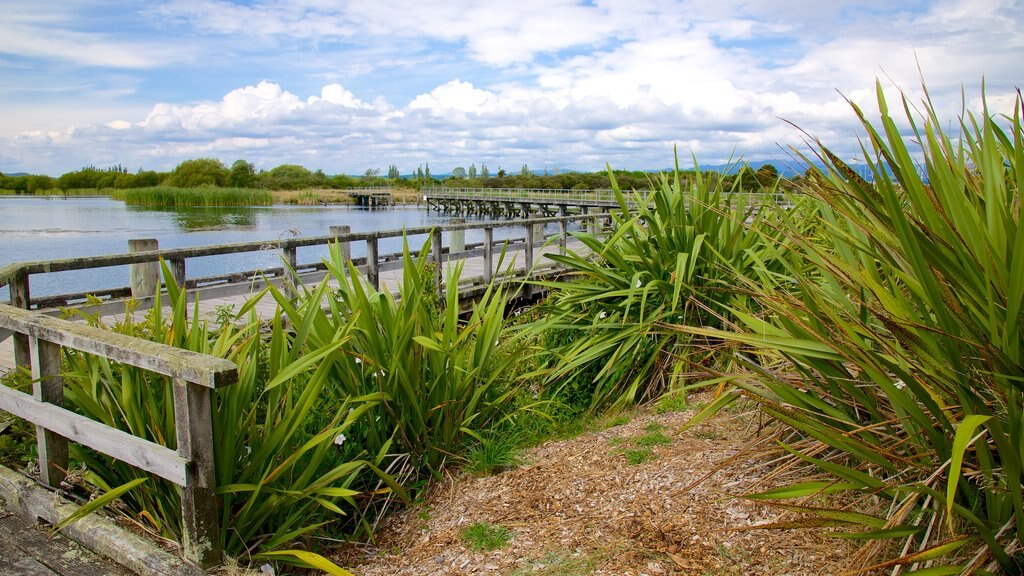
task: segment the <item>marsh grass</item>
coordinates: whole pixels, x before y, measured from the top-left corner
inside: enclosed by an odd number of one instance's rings
[[[113,190],[110,195],[112,199],[120,200],[129,205],[175,207],[254,206],[272,205],[272,198],[269,192],[257,189],[205,187],[201,188],[181,188],[166,186]]]

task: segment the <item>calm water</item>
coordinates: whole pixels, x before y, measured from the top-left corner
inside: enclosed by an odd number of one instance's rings
[[[354,232],[397,229],[444,223],[452,218],[415,207],[364,209],[347,206],[276,206],[270,207],[173,209],[134,207],[102,197],[79,198],[41,197],[0,197],[0,266],[15,262],[97,255],[126,253],[128,239],[156,238],[162,248],[171,248],[254,241],[273,241],[285,237],[327,235],[331,225],[349,225]],[[101,269],[33,275],[30,280],[30,293],[37,296],[128,286],[128,267],[111,267]],[[190,278],[281,266],[280,251],[270,249],[265,251],[186,260],[187,274]],[[299,248],[299,263],[315,262],[328,253],[326,247]],[[381,242],[381,254],[401,251],[401,239]],[[353,256],[365,256],[365,243],[357,242],[352,245]],[[467,242],[479,241],[482,237],[467,233]],[[426,237],[412,240],[413,247],[418,249]],[[8,300],[7,288],[1,288],[0,300]]]

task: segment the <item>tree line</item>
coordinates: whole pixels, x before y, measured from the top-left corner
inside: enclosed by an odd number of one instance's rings
[[[510,173],[500,167],[493,173],[486,165],[454,168],[449,175],[442,177],[432,176],[429,164],[419,166],[409,175],[403,176],[396,165],[390,164],[385,176],[379,169],[368,169],[361,177],[342,174],[328,175],[319,169],[312,171],[300,165],[284,164],[269,170],[256,170],[253,163],[240,159],[229,167],[219,160],[210,158],[184,160],[170,172],[141,170],[131,173],[121,165],[103,169],[90,166],[55,177],[29,174],[9,175],[0,174],[0,189],[18,194],[48,193],[52,191],[128,189],[168,186],[184,188],[213,187],[252,188],[272,190],[337,189],[371,186],[405,187],[418,189],[439,186],[475,188],[512,188],[589,190],[610,188],[612,175],[623,189],[647,189],[656,177],[656,172],[622,170],[591,172],[546,170],[539,174],[524,164],[518,172]],[[749,189],[769,185],[779,177],[775,166],[767,164],[757,169],[743,169],[738,174],[726,175],[710,172],[711,177],[723,177],[731,182],[739,177],[742,188]]]

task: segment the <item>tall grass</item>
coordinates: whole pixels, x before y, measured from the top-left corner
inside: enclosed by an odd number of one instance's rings
[[[660,175],[645,203],[639,195],[634,198],[637,208],[631,212],[626,201],[631,193],[621,191],[612,172],[608,172],[621,210],[612,213],[614,233],[605,238],[584,232],[573,233],[591,252],[548,256],[573,271],[562,280],[539,283],[553,291],[542,316],[531,328],[544,341],[549,383],[560,382],[562,399],[588,406],[592,410],[653,399],[671,386],[707,379],[722,369],[714,341],[695,342],[692,336],[662,329],[666,323],[721,327],[732,320],[730,309],[748,297],[735,289],[737,274],[777,274],[783,269],[779,261],[789,242],[774,223],[778,218],[774,184],[765,194],[750,195],[739,188],[739,178],[728,189],[723,178],[708,178],[698,170],[684,178],[677,165],[674,173]]]
[[[236,188],[181,188],[165,186],[140,188],[111,191],[111,198],[122,201],[129,205],[174,207],[205,206],[247,206],[272,204],[271,193],[265,190]]]
[[[819,201],[826,241],[790,230],[795,252],[789,274],[800,284],[793,292],[759,281],[750,283],[769,314],[743,316],[747,332],[730,336],[741,342],[773,347],[789,361],[768,371],[750,362],[759,377],[739,383],[741,391],[802,436],[786,447],[794,459],[815,464],[834,482],[800,484],[759,497],[808,496],[823,490],[845,492],[867,516],[796,507],[818,523],[865,527],[864,570],[922,574],[1022,573],[1024,524],[1024,314],[1024,232],[1021,228],[1020,190],[1024,181],[1024,135],[1020,94],[1011,117],[966,114],[955,132],[945,132],[930,99],[918,111],[904,98],[900,104],[905,129],[901,130],[878,86],[879,121],[873,122],[853,105],[868,136],[862,151],[874,180],[867,182],[822,144],[816,152],[827,168],[805,183],[805,190]],[[680,327],[683,332],[705,334],[709,331]]]

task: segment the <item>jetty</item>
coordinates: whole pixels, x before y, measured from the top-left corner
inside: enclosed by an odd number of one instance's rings
[[[452,188],[442,187],[425,190],[423,196],[428,208],[439,212],[460,215],[500,218],[526,218],[536,216],[550,217],[589,214],[603,214],[621,206],[613,190],[522,189],[518,188]],[[626,194],[627,206],[633,208],[639,197],[639,202],[646,202],[649,191]]]

